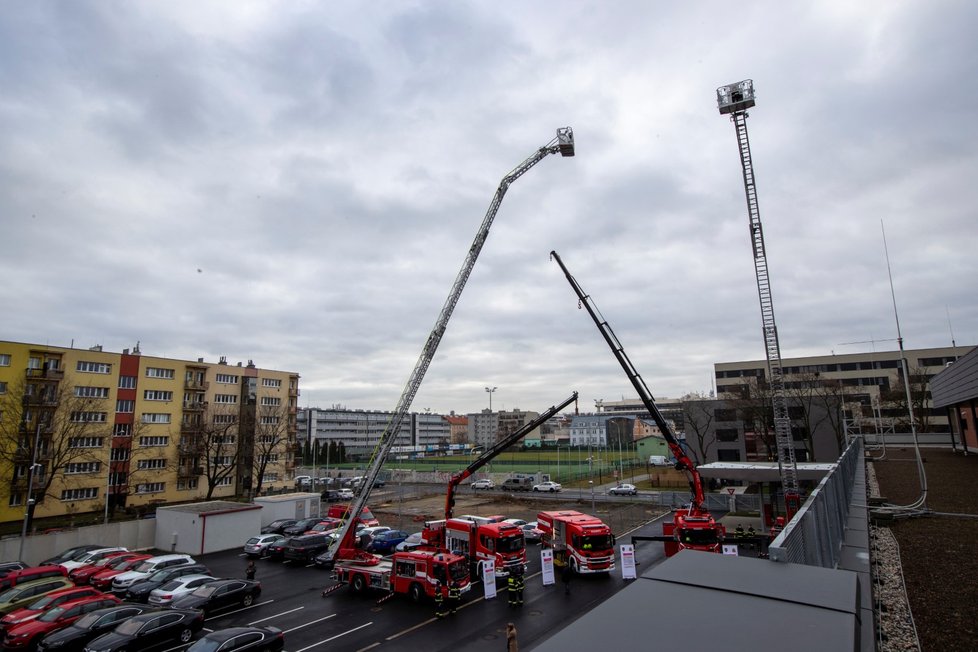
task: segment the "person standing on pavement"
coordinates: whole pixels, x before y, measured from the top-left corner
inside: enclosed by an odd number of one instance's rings
[[[506,632],[507,652],[518,652],[517,630],[513,622],[507,623]]]
[[[446,615],[444,605],[444,599],[441,582],[437,581],[435,588],[434,598],[435,606],[435,614],[436,618],[441,619]]]
[[[250,560],[246,567],[246,580],[254,580],[256,573],[256,568],[254,560]]]
[[[507,585],[508,603],[509,607],[515,607],[517,603],[516,597],[517,587],[515,572],[510,572],[507,578]]]
[[[517,566],[514,570],[516,577],[516,600],[517,606],[523,606],[523,592],[525,587],[524,570],[523,566]]]
[[[461,589],[456,581],[452,581],[449,587],[448,594],[448,608],[451,615],[455,614],[460,603],[461,593]]]
[[[561,574],[561,579],[564,585],[565,595],[570,595],[570,591],[571,583],[573,576],[573,570],[569,563],[565,563],[562,569]]]

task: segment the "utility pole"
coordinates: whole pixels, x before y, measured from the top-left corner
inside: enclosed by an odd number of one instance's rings
[[[28,525],[31,518],[35,500],[33,496],[34,492],[34,485],[35,473],[38,466],[37,461],[41,427],[40,417],[38,414],[35,418],[37,419],[31,465],[29,471],[29,477],[26,506],[19,547],[18,560],[23,559],[23,551],[28,529]]]

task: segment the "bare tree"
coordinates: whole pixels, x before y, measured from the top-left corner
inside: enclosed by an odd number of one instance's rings
[[[921,367],[909,367],[909,380],[910,398],[914,419],[919,432],[928,432],[932,429],[930,410],[930,401],[929,382],[930,378]],[[897,384],[888,390],[880,389],[881,408],[894,417],[896,427],[910,430],[910,413],[907,402],[907,395],[902,368],[899,368]]]
[[[34,507],[48,496],[61,499],[50,493],[52,484],[70,465],[86,463],[97,465],[101,458],[101,452],[111,440],[110,410],[106,406],[107,393],[104,397],[93,388],[71,385],[55,370],[31,369],[23,381],[0,397],[0,459],[15,471],[13,480],[6,488],[9,495],[20,492],[26,495],[29,508],[28,520],[32,520]],[[28,487],[31,465],[37,463],[33,477],[33,485]]]
[[[680,400],[680,404],[685,428],[686,441],[693,444],[693,452],[699,456],[699,460],[704,463],[708,460],[710,449],[716,444],[716,439],[711,434],[713,430],[712,426],[716,416],[714,409],[716,400],[697,392],[684,395]]]
[[[237,406],[231,405],[216,405],[210,404],[195,421],[183,426],[180,447],[181,459],[196,462],[207,484],[205,500],[211,499],[216,489],[224,485],[227,478],[233,478],[236,471],[239,454],[239,448],[237,440],[239,423]]]
[[[261,492],[264,481],[264,474],[269,464],[277,461],[277,456],[287,456],[292,445],[289,437],[290,429],[288,405],[273,406],[269,405],[262,405],[257,407],[257,417],[255,427],[253,466],[253,472],[255,479],[252,484],[255,496]]]

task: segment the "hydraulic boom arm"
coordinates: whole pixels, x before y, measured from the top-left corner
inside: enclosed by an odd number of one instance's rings
[[[502,439],[472,462],[467,468],[452,475],[448,485],[446,500],[445,520],[452,518],[455,501],[455,492],[460,483],[484,466],[525,435],[547,421],[572,402],[576,402],[579,394],[575,392],[559,405],[553,406],[536,418]]]
[[[338,556],[360,559],[367,563],[375,562],[373,556],[360,555],[353,545],[356,521],[367,501],[380,470],[395,442],[401,426],[444,334],[453,311],[484,244],[503,197],[511,184],[550,154],[559,153],[566,158],[575,154],[573,132],[569,126],[557,130],[556,137],[538,150],[503,178],[491,202],[487,212],[434,326],[425,343],[421,354],[406,384],[388,423],[374,450],[357,497],[352,502],[341,533],[339,545],[332,547],[332,559]]]
[[[634,388],[666,440],[671,452],[677,461],[676,468],[687,473],[693,493],[693,513],[705,511],[704,503],[705,499],[700,476],[695,466],[679,443],[668,423],[655,404],[652,394],[630,361],[608,322],[601,316],[591,298],[586,294],[568,270],[557,253],[553,250],[550,255],[558,263],[578,297],[581,305],[585,307],[629,379]]]

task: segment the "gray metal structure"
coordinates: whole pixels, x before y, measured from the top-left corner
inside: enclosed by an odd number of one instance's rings
[[[755,105],[753,83],[751,79],[717,88],[717,100],[720,114],[731,114],[731,119],[736,128],[749,216],[756,277],[762,317],[763,334],[768,368],[768,381],[771,389],[775,432],[782,483],[789,517],[793,510],[789,501],[793,498],[796,505],[799,493],[794,446],[785,390],[785,383],[763,236],[746,122],[747,109]]]
[[[340,545],[331,547],[331,560],[335,559],[339,550],[352,550],[352,533],[356,520],[366,503],[381,468],[394,444],[404,418],[410,407],[444,334],[452,314],[484,244],[501,203],[510,185],[549,155],[559,153],[565,157],[575,156],[573,130],[569,127],[558,128],[556,137],[525,160],[503,177],[495,193],[485,216],[434,326],[423,347],[422,352],[406,384],[384,432],[375,448],[364,476],[360,491],[351,505],[340,536]]]

